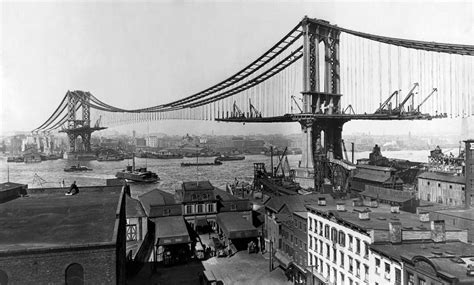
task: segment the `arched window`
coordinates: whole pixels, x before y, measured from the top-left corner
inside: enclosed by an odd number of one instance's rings
[[[65,274],[66,278],[66,285],[83,285],[84,283],[84,272],[83,268],[80,264],[74,263],[67,267]]]
[[[0,269],[0,285],[7,285],[8,283],[8,275],[4,271]]]

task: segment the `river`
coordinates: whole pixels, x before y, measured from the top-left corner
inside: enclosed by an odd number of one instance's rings
[[[269,171],[270,157],[262,155],[247,155],[244,161],[225,161],[221,166],[181,167],[181,161],[196,162],[196,158],[172,159],[167,160],[136,158],[136,167],[145,167],[159,175],[161,181],[155,184],[133,186],[133,192],[139,194],[157,188],[170,192],[181,186],[182,181],[209,180],[215,186],[225,189],[225,184],[234,180],[235,178],[249,182],[253,180],[253,162],[265,162]],[[10,182],[28,184],[30,188],[59,187],[63,179],[67,187],[75,180],[78,186],[105,185],[105,179],[114,178],[115,173],[124,169],[131,160],[104,162],[95,161],[81,162],[81,164],[93,169],[93,171],[81,172],[64,172],[64,168],[70,167],[75,162],[64,160],[54,160],[37,163],[6,163],[6,157],[1,157],[0,162],[0,182],[6,182],[8,174]],[[392,158],[406,159],[414,161],[427,162],[429,150],[418,150],[414,151],[385,151],[382,155]],[[296,167],[302,155],[287,155],[291,167]],[[355,159],[368,158],[370,152],[355,152]],[[210,161],[214,158],[199,158],[200,162]],[[277,162],[275,158],[275,167]]]

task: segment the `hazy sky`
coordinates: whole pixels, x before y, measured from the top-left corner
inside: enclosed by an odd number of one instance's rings
[[[90,1],[59,3],[11,3],[2,1],[0,5],[1,14],[0,51],[0,134],[16,130],[32,130],[47,119],[57,106],[67,90],[87,90],[106,103],[129,109],[156,105],[178,99],[203,89],[229,76],[259,56],[293,27],[304,15],[327,20],[337,25],[360,31],[388,36],[431,41],[474,44],[474,14],[472,2],[366,2],[294,2],[288,3],[235,1],[219,2],[152,1],[148,2],[127,1],[119,3]],[[279,131],[294,132],[299,129],[298,124],[250,125],[199,122],[166,121],[151,125],[151,131],[181,134],[185,132],[204,133],[214,129],[216,133],[270,133]],[[439,130],[439,125],[432,123],[358,123],[349,123],[344,130],[351,132],[361,131],[379,133]],[[448,129],[459,128],[459,120],[447,120],[440,125]]]

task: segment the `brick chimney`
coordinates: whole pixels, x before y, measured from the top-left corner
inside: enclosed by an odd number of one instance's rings
[[[326,206],[326,198],[324,197],[318,197],[318,206]]]
[[[345,203],[343,202],[338,202],[336,205],[336,210],[339,212],[344,212],[345,210]]]
[[[446,241],[446,237],[445,222],[444,220],[433,220],[435,221],[431,221],[431,239],[436,243],[444,242]]]
[[[419,214],[419,218],[420,222],[428,222],[430,221],[429,212],[420,211]]]
[[[402,224],[399,222],[390,222],[389,225],[389,241],[393,244],[400,244],[402,241]]]
[[[391,205],[390,211],[392,212],[390,213],[400,213],[399,205]]]

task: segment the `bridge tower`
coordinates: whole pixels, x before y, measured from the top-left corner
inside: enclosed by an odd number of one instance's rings
[[[91,149],[91,134],[95,131],[105,129],[105,127],[101,127],[97,125],[93,127],[90,126],[90,93],[81,91],[67,91],[67,106],[68,110],[67,117],[68,118],[66,127],[60,131],[67,134],[69,142],[69,151],[67,154],[67,158],[71,160],[93,160],[97,158]],[[78,119],[77,117],[79,109],[82,109],[82,118]],[[77,140],[80,137],[83,143],[79,144]]]
[[[340,95],[340,77],[339,44],[340,31],[331,27],[328,22],[305,17],[302,22],[303,36],[303,113],[310,114],[332,115],[341,113]],[[309,116],[299,120],[303,134],[303,155],[299,166],[296,170],[297,181],[305,186],[310,186],[319,191],[324,183],[324,179],[338,174],[332,173],[330,163],[335,159],[343,159],[342,140],[342,132],[343,124],[349,120],[332,116],[325,118],[321,115],[316,119]]]

